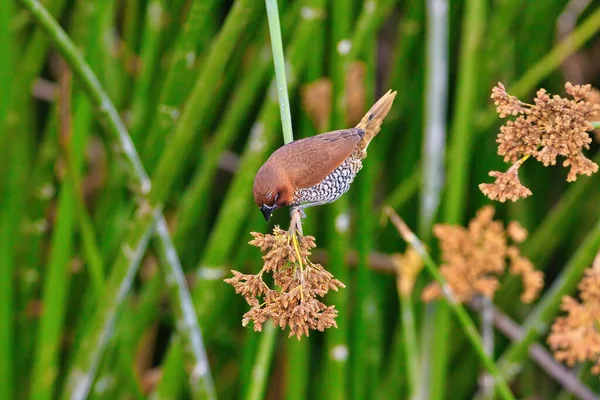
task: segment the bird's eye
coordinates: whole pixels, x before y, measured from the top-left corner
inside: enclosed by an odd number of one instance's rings
[[[275,203],[277,201],[279,197],[279,193],[276,193],[274,200]]]

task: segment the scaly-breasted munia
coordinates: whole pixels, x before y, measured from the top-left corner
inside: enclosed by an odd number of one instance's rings
[[[336,200],[348,190],[356,175],[362,167],[362,162],[366,157],[368,144],[380,130],[380,126],[391,108],[396,93],[390,90],[378,100],[355,128],[338,130],[291,142],[276,150],[262,166],[255,176],[253,192],[255,201],[267,221],[275,209],[286,206],[291,206],[293,210],[330,203]]]

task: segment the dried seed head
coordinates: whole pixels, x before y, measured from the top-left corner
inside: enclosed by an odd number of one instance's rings
[[[480,184],[479,188],[488,198],[502,202],[508,200],[515,201],[521,198],[525,198],[531,195],[533,193],[528,188],[521,184],[518,175],[518,167],[513,170],[510,170],[505,173],[498,171],[493,171],[489,172],[489,175],[496,178],[495,182],[491,184]]]
[[[252,320],[255,331],[261,331],[264,323],[270,319],[282,329],[290,328],[289,336],[296,336],[299,340],[303,335],[308,336],[310,330],[323,330],[336,325],[335,319],[337,312],[334,306],[327,306],[317,299],[323,297],[331,289],[336,291],[341,287],[346,287],[319,264],[314,264],[308,259],[311,249],[317,247],[313,236],[297,236],[298,254],[294,246],[294,240],[289,233],[276,226],[272,234],[251,233],[254,238],[250,244],[259,248],[263,253],[264,266],[258,274],[248,275],[232,270],[233,277],[224,280],[233,286],[236,292],[242,295],[252,308],[243,315],[242,325],[246,327]],[[273,282],[280,290],[272,290],[262,279],[263,273],[273,273]]]
[[[571,366],[578,362],[589,361],[593,363],[592,372],[600,375],[600,334],[599,330],[600,312],[600,270],[595,268],[588,268],[579,286],[581,302],[569,296],[563,296],[561,308],[568,315],[556,318],[552,326],[550,335],[548,337],[548,343],[553,351],[555,359]]]
[[[534,270],[532,264],[525,258],[520,256],[516,247],[507,245],[509,236],[516,235],[519,239],[527,235],[523,228],[517,229],[517,225],[513,225],[513,235],[509,234],[504,228],[502,222],[493,220],[495,210],[490,206],[486,206],[477,212],[476,217],[471,220],[467,228],[442,224],[434,225],[434,234],[439,240],[440,247],[443,263],[440,267],[440,271],[447,281],[453,292],[457,301],[462,302],[470,301],[475,295],[483,295],[491,299],[499,287],[499,278],[505,271],[508,257],[511,262],[510,273],[522,275],[524,286],[523,301],[531,301],[536,298],[543,284],[542,273]],[[435,282],[426,287],[422,294],[422,300],[429,301],[443,297],[442,288]]]
[[[550,96],[545,89],[538,90],[533,105],[521,102],[518,98],[507,93],[504,86],[500,83],[493,89],[491,97],[501,118],[511,115],[518,118],[506,122],[501,128],[496,141],[498,145],[498,154],[504,157],[504,161],[516,164],[505,174],[495,171],[489,174],[497,178],[494,185],[480,185],[480,188],[486,196],[493,200],[505,201],[509,199],[514,201],[532,194],[529,190],[520,184],[517,174],[518,167],[529,157],[535,158],[545,166],[556,165],[558,156],[565,158],[562,165],[571,168],[566,181],[575,181],[579,175],[590,175],[598,170],[598,165],[583,155],[583,149],[588,149],[592,140],[588,132],[594,129],[589,121],[600,109],[600,105],[587,101],[592,93],[590,85],[573,85],[567,81],[564,89],[573,99],[563,98],[557,95]]]
[[[515,116],[521,114],[527,113],[527,108],[523,107],[523,103],[515,96],[508,94],[505,87],[502,83],[498,82],[497,86],[492,89],[492,93],[491,97],[495,105],[500,118],[504,118],[509,115]]]

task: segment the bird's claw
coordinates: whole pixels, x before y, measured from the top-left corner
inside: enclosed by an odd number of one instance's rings
[[[296,211],[298,211],[300,215],[300,218],[303,219],[307,218],[307,216],[303,209],[299,208],[294,208],[290,210],[290,217],[292,217]]]

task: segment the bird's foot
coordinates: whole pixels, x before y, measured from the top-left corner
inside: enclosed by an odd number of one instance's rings
[[[290,218],[291,216],[290,226],[289,230],[290,236],[294,236],[297,232],[301,236],[303,236],[302,226],[301,219],[307,217],[302,210],[298,208],[291,209]]]
[[[293,217],[294,213],[297,212],[300,214],[300,218],[303,219],[307,218],[307,216],[302,208],[298,207],[296,208],[292,208],[290,211],[290,217]]]

